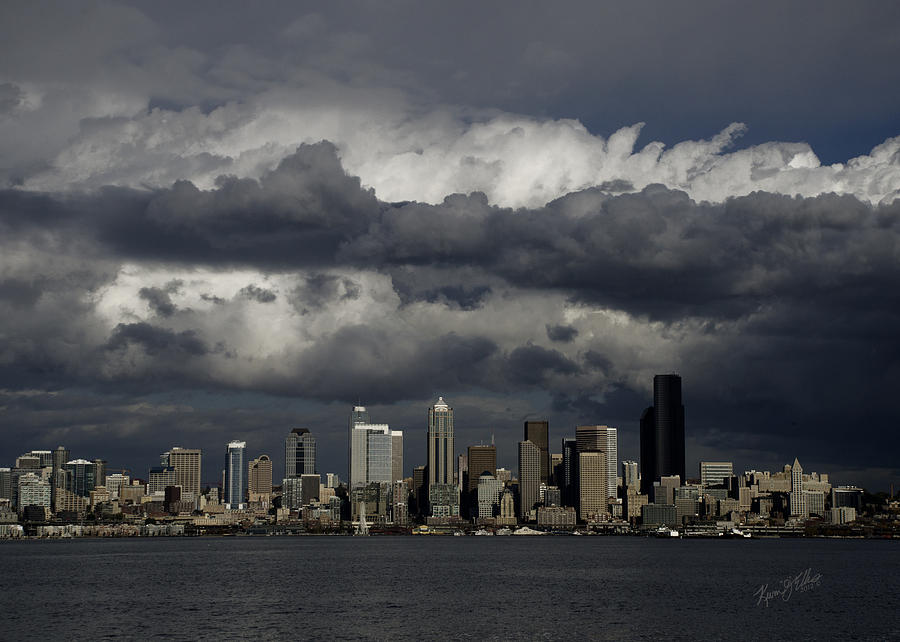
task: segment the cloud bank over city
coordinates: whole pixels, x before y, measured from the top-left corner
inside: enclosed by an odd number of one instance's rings
[[[798,455],[806,468],[881,487],[896,477],[897,415],[890,392],[900,384],[900,300],[900,133],[896,71],[884,59],[900,48],[880,22],[856,15],[872,32],[858,43],[839,8],[825,6],[822,17],[786,11],[784,26],[816,26],[849,48],[831,75],[844,84],[817,112],[818,129],[802,116],[829,60],[808,60],[806,31],[788,35],[761,24],[776,51],[797,54],[782,73],[746,30],[732,35],[734,51],[704,29],[696,47],[723,58],[688,71],[697,51],[671,62],[650,47],[639,56],[615,33],[601,46],[576,36],[567,48],[563,18],[548,21],[543,39],[530,31],[543,10],[532,6],[522,41],[453,22],[443,10],[409,12],[409,24],[423,28],[392,48],[387,17],[411,8],[400,2],[376,13],[369,5],[312,13],[279,7],[266,20],[248,21],[241,7],[229,7],[200,23],[199,9],[98,4],[6,6],[0,82],[0,367],[0,450],[8,460],[28,448],[66,446],[139,470],[173,444],[204,447],[215,462],[226,441],[239,436],[278,459],[280,439],[295,425],[319,434],[324,468],[342,469],[347,406],[360,400],[373,407],[373,417],[407,431],[407,469],[424,457],[425,408],[441,393],[457,408],[458,447],[496,435],[502,464],[512,465],[523,418],[548,417],[554,442],[583,422],[619,426],[621,456],[637,458],[637,421],[656,373],[678,371],[684,379],[689,469],[698,458],[733,458],[739,466],[778,467]],[[879,135],[840,160],[822,161],[815,148],[848,149],[837,123],[867,120]],[[673,109],[654,126],[644,91],[626,79],[642,70]],[[625,34],[640,24],[661,43],[676,43],[656,17],[637,11],[619,16]],[[421,33],[437,23],[466,34],[482,58],[463,45],[428,43]],[[757,123],[774,131],[792,123],[818,140],[754,140]],[[743,81],[704,98],[690,91],[730,70]],[[596,46],[625,48],[599,70],[586,65]],[[729,93],[763,94],[756,109],[737,105]],[[871,98],[865,109],[845,99],[846,90]],[[697,25],[732,24],[712,10]],[[492,85],[484,74],[502,69],[508,73]],[[655,126],[667,143],[646,136]],[[772,94],[783,90],[778,115]],[[578,79],[596,82],[592,95]]]

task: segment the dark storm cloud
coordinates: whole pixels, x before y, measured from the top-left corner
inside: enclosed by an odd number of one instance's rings
[[[546,327],[547,336],[552,341],[566,343],[573,341],[578,334],[578,330],[572,326],[560,325],[548,325]]]
[[[243,4],[161,3],[136,5],[160,26],[159,37],[168,47],[186,47],[206,59],[214,71],[195,83],[217,97],[244,87],[258,90],[278,79],[286,82],[284,60],[304,60],[309,70],[364,85],[414,87],[418,95],[450,103],[561,117],[577,116],[598,132],[639,120],[649,122],[651,138],[673,141],[705,134],[710,122],[724,124],[737,118],[753,124],[760,141],[787,136],[808,140],[836,160],[849,158],[881,142],[880,128],[897,129],[900,100],[895,62],[900,55],[900,43],[894,33],[900,10],[894,3],[870,1],[850,5],[844,2],[699,2],[681,5],[662,1],[635,4],[568,2],[561,6],[535,2],[517,3],[515,12],[503,4],[485,6],[481,3],[413,6],[406,4],[268,4],[265,13]],[[169,93],[181,100],[190,95],[187,76],[173,80]],[[152,58],[145,61],[149,78],[157,78]]]
[[[174,280],[166,284],[165,288],[151,287],[144,287],[139,290],[139,297],[147,301],[151,308],[159,315],[163,317],[170,317],[176,312],[177,308],[171,300],[170,295],[177,292],[183,282],[179,280]]]
[[[506,364],[509,380],[515,384],[536,385],[544,383],[548,374],[574,375],[579,372],[578,366],[559,352],[534,345],[528,345],[516,348],[509,354]]]
[[[492,369],[498,348],[494,342],[484,337],[459,335],[453,332],[433,337],[415,339],[361,325],[342,327],[302,354],[302,368],[298,375],[299,380],[287,383],[301,388],[307,396],[325,401],[340,400],[346,404],[364,398],[369,403],[390,403],[409,398],[428,398],[435,387],[454,389],[485,380]]]
[[[269,303],[273,302],[277,299],[277,295],[269,289],[259,287],[254,284],[249,284],[240,290],[239,294],[244,297],[255,301],[259,303]]]
[[[105,349],[112,351],[120,350],[130,345],[140,346],[147,355],[168,359],[201,356],[207,353],[208,349],[194,331],[185,331],[177,333],[167,329],[153,326],[147,323],[132,323],[130,324],[120,324],[114,329]]]
[[[313,273],[306,276],[301,284],[292,290],[288,298],[292,306],[301,314],[305,314],[312,310],[319,310],[329,303],[340,300],[354,300],[360,297],[360,286],[351,279],[330,274],[322,273]]]

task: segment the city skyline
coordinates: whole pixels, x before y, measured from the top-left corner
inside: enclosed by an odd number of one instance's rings
[[[144,470],[144,454],[181,444],[217,454],[223,433],[259,446],[281,470],[284,434],[299,425],[315,432],[323,470],[341,470],[347,406],[363,402],[378,419],[408,431],[421,425],[421,405],[444,394],[456,410],[456,443],[519,443],[524,422],[550,420],[552,445],[566,426],[617,426],[620,457],[638,460],[638,411],[652,403],[651,375],[676,371],[690,382],[686,470],[703,460],[773,468],[801,453],[803,465],[880,489],[897,482],[900,410],[889,398],[897,379],[900,268],[900,95],[898,73],[900,7],[890,3],[729,3],[726,8],[653,2],[639,6],[572,2],[566,10],[538,4],[482,7],[474,24],[464,5],[424,6],[271,2],[264,10],[239,3],[143,3],[115,0],[79,5],[49,1],[0,5],[0,460],[16,457],[20,446],[96,453],[123,468]],[[424,459],[423,444],[407,438],[407,466]],[[518,454],[501,447],[497,465],[513,467]]]
[[[156,483],[160,492],[164,486],[177,484],[196,498],[205,486],[217,487],[213,477],[219,476],[219,486],[225,498],[232,497],[240,486],[246,494],[254,465],[263,459],[268,467],[269,478],[277,485],[273,471],[278,468],[269,453],[252,448],[248,450],[246,441],[232,439],[226,443],[225,463],[220,469],[212,462],[212,472],[201,472],[202,450],[175,446],[158,457],[162,466],[149,466],[147,479],[151,488]],[[416,468],[429,469],[427,464],[411,463],[409,474],[403,463],[406,459],[403,431],[391,430],[388,424],[371,424],[369,410],[364,406],[354,405],[350,411],[348,441],[345,445],[348,462],[352,464],[354,447],[365,445],[364,479],[353,483],[351,473],[337,469],[315,472],[322,481],[336,475],[349,488],[375,481],[385,483],[414,478]],[[551,473],[566,476],[564,470],[567,448],[571,448],[572,455],[576,460],[582,452],[602,452],[606,489],[616,488],[616,479],[627,485],[624,469],[627,464],[633,464],[641,482],[640,493],[653,497],[653,479],[646,476],[640,459],[633,461],[618,451],[618,429],[605,425],[576,425],[567,433],[562,429],[560,453],[554,450],[549,420],[525,422],[526,430],[537,430],[549,439],[549,453],[559,458],[560,469]],[[693,479],[707,485],[706,479],[723,479],[742,470],[745,475],[758,470],[777,470],[782,466],[767,467],[758,463],[740,467],[733,461],[711,461],[700,458],[694,468],[676,475],[682,484]],[[487,468],[495,470],[503,468],[497,454],[505,449],[479,442],[467,444],[446,452],[445,461],[453,460],[454,466],[445,470],[443,478],[429,480],[432,476],[423,478],[424,484],[453,482],[458,471],[455,467],[457,456],[463,457],[468,475],[468,462],[474,452],[484,451],[490,455],[479,455],[478,461],[492,462]],[[446,434],[449,426],[450,442],[454,431],[453,408],[440,396],[428,410],[428,419],[419,440],[426,443],[425,452],[433,439],[432,430],[436,425],[442,426],[440,434]],[[80,463],[103,466],[103,477],[109,461],[101,458],[68,460],[70,450],[59,444],[54,450],[29,449],[22,456],[46,459],[49,465]],[[312,446],[312,459],[307,465],[317,469],[316,442],[308,428],[294,429],[284,439],[285,465],[285,478],[311,476],[304,473],[288,475],[287,457],[300,443]],[[524,443],[528,442],[528,460],[531,467],[531,448],[535,448],[536,474],[529,468],[528,479],[543,485],[540,462],[543,456],[538,445],[526,440],[509,445],[516,464],[511,469],[518,475],[522,460]],[[681,402],[681,377],[674,374],[654,375],[654,384],[665,380],[667,387],[673,379],[677,380],[677,391],[674,397],[668,389],[656,395],[654,401],[665,404],[668,397]],[[465,483],[462,476],[455,480],[461,491],[473,492],[478,485],[478,473]],[[144,479],[139,472],[112,466],[112,470],[130,473],[133,479]],[[369,437],[382,438],[375,446],[375,454],[369,454]],[[656,441],[655,431],[647,430],[648,448]],[[236,486],[228,480],[231,470],[239,471]],[[684,407],[676,403],[678,420],[683,422]],[[850,484],[853,480],[831,476],[836,482]],[[576,461],[573,468],[575,480],[581,475]],[[373,460],[377,469],[373,477],[368,470]],[[356,430],[365,437],[355,443]],[[401,455],[391,451],[399,443]],[[166,474],[155,483],[153,475]],[[646,409],[641,414],[642,420],[648,415]],[[868,488],[873,492],[885,492],[876,488]],[[684,434],[684,423],[679,430]],[[243,468],[249,463],[249,472]]]

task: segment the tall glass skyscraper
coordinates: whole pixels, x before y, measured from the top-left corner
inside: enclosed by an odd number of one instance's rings
[[[96,471],[96,463],[81,459],[77,459],[65,463],[64,468],[66,472],[67,489],[77,496],[88,497],[97,484]]]
[[[428,485],[441,484],[453,484],[454,454],[455,448],[453,410],[440,396],[437,402],[428,410],[427,453],[427,462]]]
[[[244,497],[244,489],[246,485],[245,472],[245,456],[246,442],[238,441],[233,441],[227,444],[225,468],[225,510],[241,510],[246,508]]]
[[[685,480],[685,441],[684,408],[682,401],[682,378],[676,374],[654,375],[653,406],[647,408],[641,416],[640,427],[641,477],[641,493],[648,494],[652,490],[653,482],[658,480],[663,476],[679,475],[683,484]]]
[[[316,440],[307,428],[295,428],[285,439],[285,471],[284,478],[290,478],[299,477],[304,474],[317,474],[316,455]]]

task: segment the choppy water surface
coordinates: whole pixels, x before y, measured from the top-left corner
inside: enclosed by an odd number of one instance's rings
[[[663,540],[623,537],[245,537],[1,542],[0,639],[210,639],[410,639],[900,639],[900,542],[847,540]],[[783,593],[787,578],[795,578],[790,593]],[[759,590],[767,584],[768,607]]]

